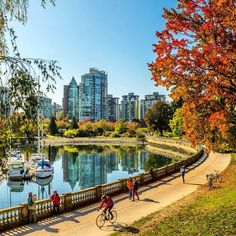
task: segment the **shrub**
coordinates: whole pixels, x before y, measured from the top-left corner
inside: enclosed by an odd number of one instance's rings
[[[64,132],[64,136],[68,138],[72,138],[77,136],[78,134],[78,130],[76,129],[70,129],[72,130],[68,130]]]

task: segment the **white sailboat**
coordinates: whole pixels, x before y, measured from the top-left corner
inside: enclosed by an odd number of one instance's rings
[[[7,163],[9,167],[8,175],[8,179],[11,180],[20,181],[24,179],[24,158],[23,154],[19,151],[10,151],[10,156]]]
[[[43,139],[43,121],[42,123],[42,129],[40,133],[40,128],[38,128],[38,153],[31,156],[31,158],[38,162],[37,168],[36,169],[35,174],[37,178],[47,178],[53,175],[54,171],[54,169],[51,164],[49,160],[48,161],[44,153],[45,149],[44,150],[45,143]],[[39,111],[38,114],[38,124],[40,123],[39,120]],[[42,113],[42,122],[43,120],[43,111]]]
[[[42,159],[42,160],[38,162],[38,166],[35,172],[36,177],[39,178],[47,178],[53,175],[54,171],[54,169],[51,165],[49,161],[47,160]]]

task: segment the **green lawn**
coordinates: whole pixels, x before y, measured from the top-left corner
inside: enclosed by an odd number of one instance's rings
[[[236,154],[232,154],[232,162],[225,172],[222,174],[223,178],[223,182],[217,186],[214,190],[208,191],[206,187],[202,187],[194,194],[183,199],[169,207],[145,217],[131,225],[130,229],[135,230],[133,229],[139,230],[139,235],[149,236],[168,235],[215,235],[236,235]],[[113,235],[131,235],[133,234],[125,232],[127,233],[116,233]],[[126,231],[131,231],[128,227]]]

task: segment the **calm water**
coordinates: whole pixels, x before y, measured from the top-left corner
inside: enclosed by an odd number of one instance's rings
[[[169,164],[172,160],[163,156],[150,153],[143,148],[122,146],[65,146],[61,147],[51,147],[51,158],[54,168],[54,175],[52,179],[35,180],[20,182],[7,181],[6,179],[0,182],[0,208],[5,208],[11,206],[18,205],[19,203],[26,202],[27,196],[30,191],[37,194],[38,199],[48,198],[54,190],[58,190],[59,193],[69,192],[87,188],[93,186],[111,182],[123,178],[135,175],[149,170],[151,165],[156,168]]]

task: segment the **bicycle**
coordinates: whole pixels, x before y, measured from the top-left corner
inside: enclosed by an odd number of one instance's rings
[[[111,217],[111,215],[109,211],[107,210],[105,214],[104,211],[100,214],[97,216],[96,220],[96,224],[100,229],[105,223],[105,221],[109,221],[112,224],[116,222],[117,218],[117,212],[115,210],[111,210],[111,212],[113,216],[112,220]]]
[[[212,173],[213,181],[218,182],[222,182],[222,178],[220,174],[219,175],[219,171],[215,170],[214,169],[214,173]]]

